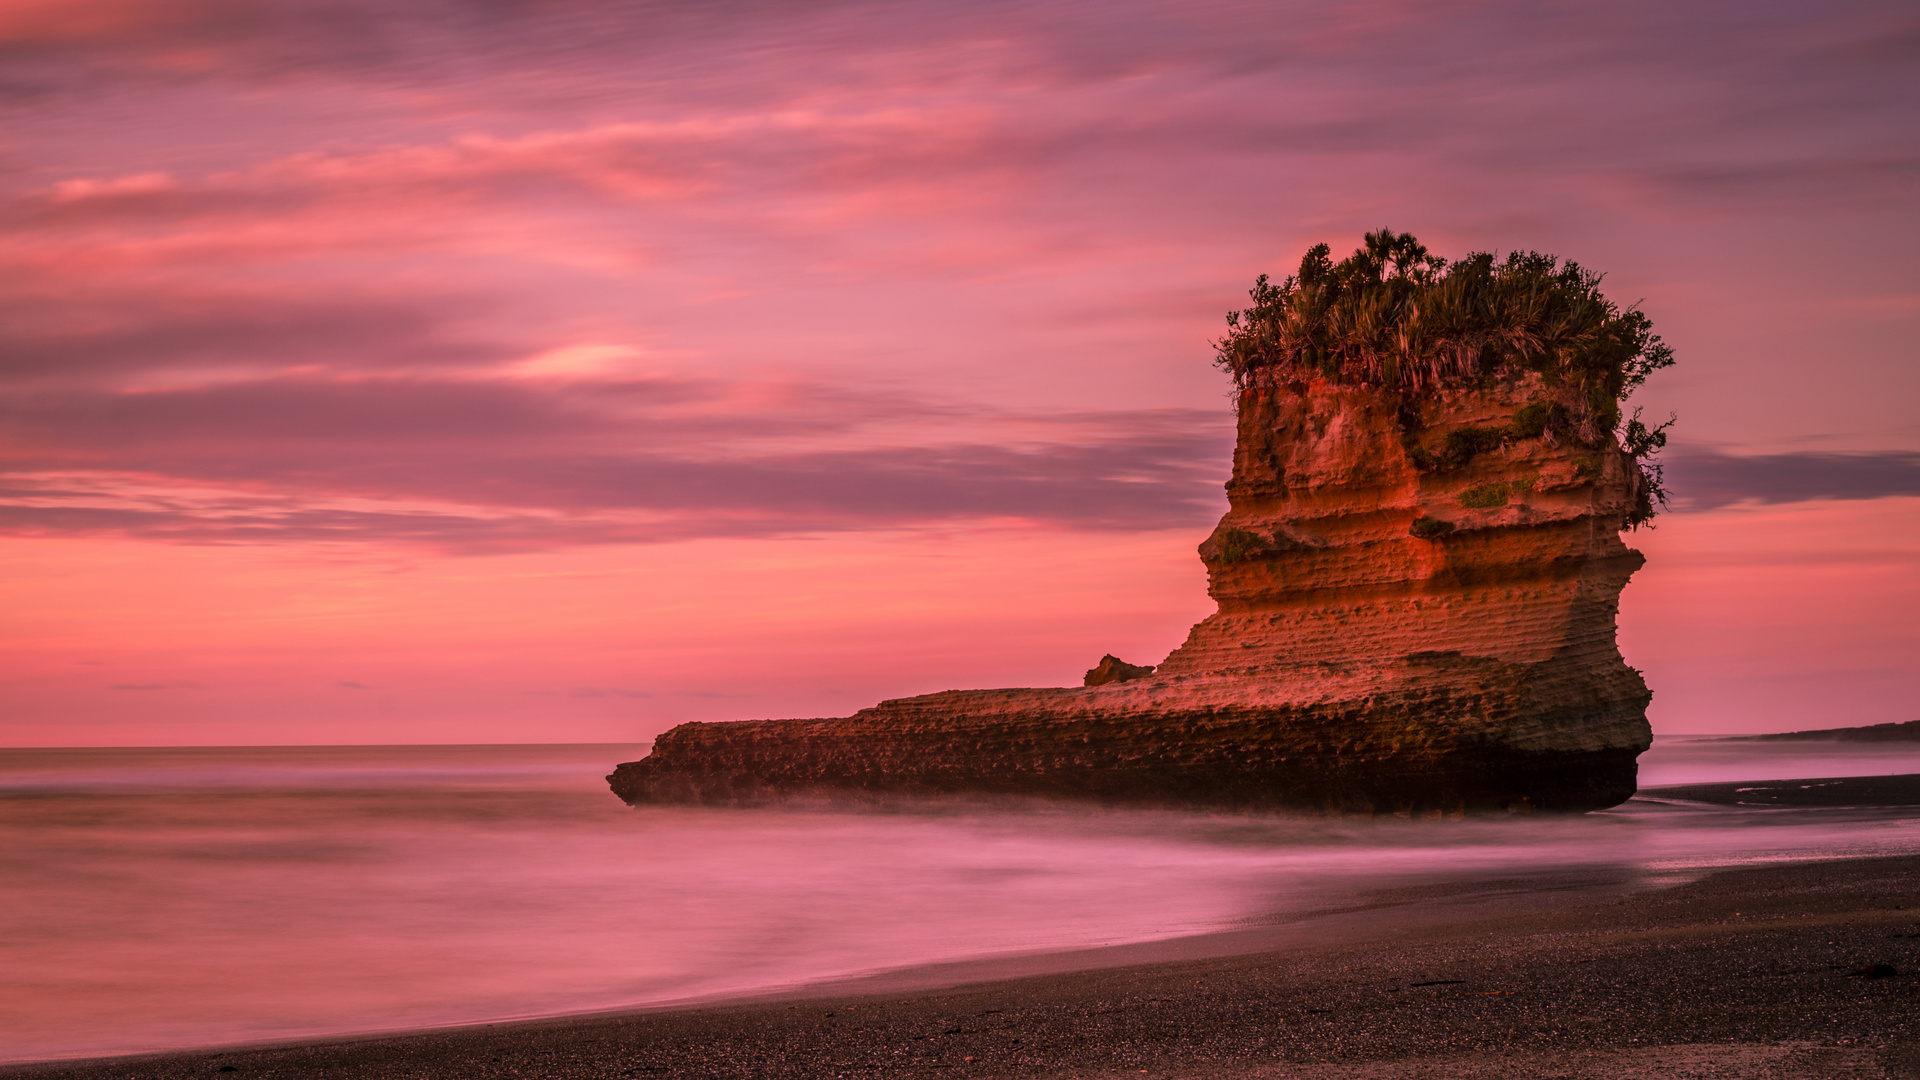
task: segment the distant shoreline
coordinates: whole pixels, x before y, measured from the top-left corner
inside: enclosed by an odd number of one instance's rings
[[[1920,720],[1895,723],[1886,723],[1862,726],[1753,735],[1699,737],[1701,741],[1726,742],[1772,742],[1795,741],[1824,742],[1920,742]]]
[[[0,1068],[0,1076],[102,1080],[220,1073],[284,1077],[805,1077],[874,1075],[944,1077],[1156,1076],[1382,1078],[1554,1075],[1576,1080],[1717,1066],[1721,1074],[1914,1076],[1920,1065],[1920,855],[1726,869],[1670,888],[1632,889],[1628,882],[1570,878],[1551,888],[1494,882],[1387,892],[1295,927],[1250,928],[1239,941],[1214,940],[1225,954],[1155,957],[1146,949],[1128,966],[1045,971],[1014,979],[951,969],[951,988],[904,985],[899,976],[824,988],[780,999],[609,1016],[572,1017],[355,1039]]]

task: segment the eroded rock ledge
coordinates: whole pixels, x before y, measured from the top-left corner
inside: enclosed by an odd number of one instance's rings
[[[627,803],[752,804],[791,798],[973,793],[1075,797],[1136,804],[1202,805],[1424,816],[1490,811],[1587,810],[1618,804],[1634,793],[1637,755],[1649,746],[1648,689],[1614,644],[1618,594],[1644,559],[1619,538],[1641,475],[1615,443],[1590,447],[1529,430],[1523,410],[1547,399],[1537,375],[1478,389],[1433,392],[1411,407],[1399,392],[1322,383],[1259,386],[1242,391],[1229,511],[1200,548],[1218,610],[1149,675],[1078,688],[954,691],[883,702],[845,718],[683,724],[660,737],[647,759],[619,765],[608,781]]]

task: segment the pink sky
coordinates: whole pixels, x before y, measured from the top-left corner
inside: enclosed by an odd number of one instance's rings
[[[884,697],[966,686],[1070,684],[1104,652],[1154,663],[1210,608],[1194,547],[1223,508],[1231,407],[1208,345],[1257,272],[1284,273],[1314,241],[1349,249],[1366,228],[1410,229],[1441,254],[1522,248],[1560,253],[1606,273],[1610,295],[1642,304],[1680,359],[1638,402],[1681,418],[1668,460],[1676,507],[1633,541],[1651,560],[1624,597],[1621,646],[1654,687],[1657,732],[1760,731],[1915,719],[1920,690],[1920,183],[1920,19],[1907,4],[944,4],[294,3],[0,1],[0,745],[638,740],[685,720],[845,713]]]

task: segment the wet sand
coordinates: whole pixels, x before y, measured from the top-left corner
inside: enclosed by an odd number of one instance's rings
[[[1920,856],[1746,867],[1651,891],[1608,880],[1493,882],[1379,894],[1347,910],[1212,942],[1217,955],[988,981],[947,989],[913,989],[900,979],[830,988],[800,999],[485,1026],[355,1040],[8,1068],[0,1076],[155,1078],[228,1074],[267,1077],[1227,1077],[1920,1077]],[[922,975],[923,979],[965,979],[963,970]],[[1898,974],[1865,975],[1880,964]]]

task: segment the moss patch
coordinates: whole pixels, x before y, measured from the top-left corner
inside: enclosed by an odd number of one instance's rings
[[[1463,492],[1459,498],[1460,505],[1470,509],[1493,508],[1508,505],[1514,486],[1506,481],[1472,487]]]

